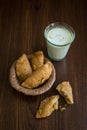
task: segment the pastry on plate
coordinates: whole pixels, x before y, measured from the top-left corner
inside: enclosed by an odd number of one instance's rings
[[[16,74],[18,78],[20,81],[24,81],[32,72],[32,68],[31,67],[28,59],[26,54],[22,54],[22,55],[16,62],[16,67],[15,65],[16,70]]]
[[[56,79],[56,73],[55,68],[51,61],[49,59],[43,56],[41,56],[45,58],[40,58],[45,60],[40,60],[42,61],[42,65],[35,70],[33,71],[31,66],[30,59],[31,59],[33,54],[28,54],[30,55],[23,54],[18,60],[14,61],[10,68],[10,72],[9,77],[11,85],[11,87],[12,87],[16,90],[25,94],[26,95],[31,95],[33,96],[40,95],[48,91],[52,86]],[[41,51],[40,51],[35,54],[40,53],[38,54],[42,53],[41,55],[44,53]]]
[[[21,85],[24,87],[30,88],[34,88],[37,87],[42,84],[48,79],[49,79],[50,76],[52,72],[52,65],[49,61],[47,62],[43,65],[34,71],[33,72]]]
[[[36,52],[31,56],[30,61],[31,65],[33,70],[35,70],[40,67],[44,64],[44,55],[42,51],[38,51]]]
[[[53,111],[58,109],[58,103],[59,95],[54,95],[50,97],[48,97],[42,101],[41,102],[41,103],[38,110],[37,109],[36,118],[43,118],[47,117],[51,115]]]
[[[72,88],[69,82],[67,81],[65,82],[63,82],[58,85],[56,89],[57,89],[60,94],[64,97],[68,105],[69,104],[73,104],[74,103],[72,91]]]

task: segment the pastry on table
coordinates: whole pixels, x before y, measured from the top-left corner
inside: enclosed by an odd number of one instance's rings
[[[51,115],[53,111],[58,109],[58,103],[59,95],[54,95],[50,97],[48,97],[42,101],[41,102],[41,103],[38,110],[37,109],[36,118],[43,118],[47,117]]]
[[[50,76],[52,72],[52,65],[49,61],[47,62],[43,65],[34,71],[33,72],[21,85],[24,87],[30,88],[34,88],[37,87],[42,84],[48,79],[49,79]]]
[[[56,89],[57,89],[60,94],[64,97],[68,105],[69,104],[73,104],[74,102],[73,98],[72,89],[70,84],[67,80],[66,82],[63,82],[58,85]]]
[[[31,65],[33,70],[35,70],[40,67],[44,64],[44,55],[42,51],[38,51],[36,52],[31,56],[30,61]]]
[[[16,62],[16,74],[18,78],[20,81],[24,81],[32,72],[32,68],[31,67],[28,59],[26,54],[22,54],[22,55]]]

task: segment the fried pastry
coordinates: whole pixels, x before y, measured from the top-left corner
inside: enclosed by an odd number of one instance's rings
[[[34,53],[30,59],[30,62],[33,70],[35,70],[44,64],[44,55],[42,51],[38,51]]]
[[[58,103],[59,95],[55,95],[55,96],[48,97],[42,101],[36,114],[36,118],[43,118],[47,117],[51,115],[53,111],[58,109]]]
[[[58,85],[56,89],[57,89],[60,94],[64,97],[68,105],[69,104],[73,104],[74,103],[73,98],[72,89],[70,83],[66,81],[67,82],[63,82]]]
[[[24,81],[32,72],[32,69],[29,62],[27,57],[26,54],[22,54],[22,56],[17,60],[16,65],[16,71],[17,77],[18,77],[20,81]]]
[[[22,84],[23,87],[32,88],[33,88],[37,87],[45,82],[50,76],[52,72],[52,65],[49,61],[43,65],[31,74]]]

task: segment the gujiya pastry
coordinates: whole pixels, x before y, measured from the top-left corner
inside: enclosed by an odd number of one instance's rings
[[[22,87],[33,88],[34,88],[40,85],[41,84],[42,84],[48,79],[51,74],[52,71],[51,64],[48,62],[44,64],[44,60],[43,53],[42,51],[37,51],[39,52],[35,52],[30,61],[30,63],[29,62],[26,55],[24,54],[17,60],[16,65],[16,73],[18,78],[20,82],[21,84],[22,82]],[[46,98],[42,101],[41,102],[39,107],[36,113],[36,118],[44,118],[50,116],[53,112],[54,111],[58,109],[59,109],[59,103],[58,101],[60,96],[58,95],[53,95],[51,96]],[[74,103],[73,98],[72,89],[70,83],[66,81],[67,82],[63,82],[58,85],[56,89],[58,90],[59,94],[63,96],[67,104],[72,104]],[[32,72],[32,69],[33,69],[34,72]],[[33,68],[31,68],[31,66],[32,65]],[[44,78],[42,81],[43,76]],[[65,108],[61,109],[64,110],[64,109]],[[45,76],[44,74],[45,71]],[[38,63],[39,61],[39,65]],[[30,64],[31,63],[31,65]]]
[[[58,101],[60,96],[58,95],[53,95],[51,96],[46,98],[42,101],[41,102],[38,110],[36,114],[36,118],[44,118],[50,116],[53,112],[54,111],[59,109],[59,102]],[[56,88],[60,94],[62,96],[63,96],[67,104],[73,104],[74,102],[73,98],[72,89],[70,84],[67,80],[66,82],[63,82],[59,84]],[[61,107],[60,111],[65,110],[65,107]]]

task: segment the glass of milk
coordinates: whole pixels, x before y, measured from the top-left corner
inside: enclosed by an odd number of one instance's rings
[[[45,28],[44,32],[44,36],[46,40],[47,46],[47,48],[48,56],[52,59],[56,61],[59,61],[65,58],[69,49],[69,48],[71,44],[75,38],[75,32],[73,28],[71,26],[64,23],[60,23],[56,22],[57,23],[52,23]]]

